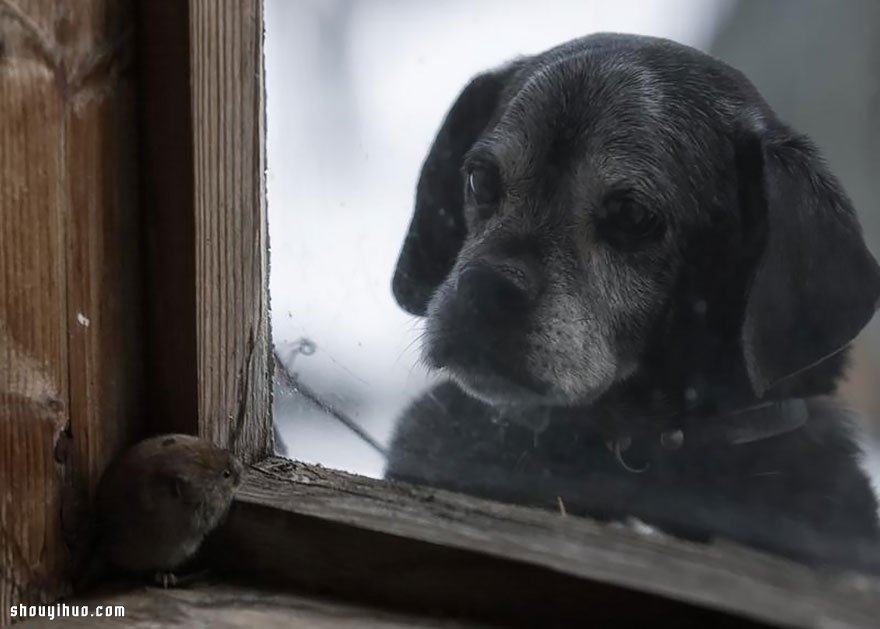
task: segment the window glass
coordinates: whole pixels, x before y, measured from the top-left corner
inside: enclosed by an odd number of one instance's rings
[[[278,453],[369,476],[400,479],[706,541],[719,536],[793,557],[877,570],[877,507],[880,332],[872,317],[880,296],[880,271],[871,252],[880,251],[878,102],[880,74],[874,34],[880,23],[880,3],[788,0],[770,3],[727,0],[403,2],[392,0],[265,1],[270,285],[276,370],[274,407]]]

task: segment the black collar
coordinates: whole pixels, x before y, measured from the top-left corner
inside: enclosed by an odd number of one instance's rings
[[[698,416],[682,418],[678,423],[674,422],[656,436],[656,443],[647,445],[654,451],[659,444],[660,449],[671,452],[686,448],[723,445],[738,446],[762,441],[798,430],[806,424],[809,414],[807,399],[793,398],[784,400],[766,402],[710,416]],[[617,460],[626,470],[637,473],[647,471],[648,465],[635,467],[626,461],[624,455],[633,443],[631,436],[624,435],[608,442],[607,446]]]
[[[804,426],[809,416],[807,400],[799,398],[766,402],[709,417],[703,417],[686,422],[686,426],[681,429],[689,443],[704,444],[726,443],[733,446],[757,442],[791,432]]]

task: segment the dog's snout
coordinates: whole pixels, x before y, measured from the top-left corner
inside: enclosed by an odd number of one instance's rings
[[[515,343],[529,317],[538,295],[538,270],[535,263],[518,257],[482,256],[466,263],[458,270],[451,285],[439,294],[429,321],[429,341],[426,354],[429,363],[437,367],[448,367],[452,365],[491,372],[496,374],[517,372],[517,378],[522,376],[516,370],[516,361],[507,361],[504,357],[509,355],[510,344]]]
[[[512,315],[527,308],[532,299],[534,291],[533,282],[525,269],[512,264],[499,264],[475,263],[467,266],[460,272],[457,284],[457,298],[462,306],[466,307],[482,318],[493,319]]]

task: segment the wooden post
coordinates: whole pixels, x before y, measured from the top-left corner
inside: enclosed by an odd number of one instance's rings
[[[265,174],[262,29],[262,0],[219,2],[211,0],[190,0],[190,26],[195,184],[196,265],[199,385],[199,433],[230,448],[251,462],[272,453],[269,317],[267,285],[267,231],[265,197]]]
[[[144,433],[174,430],[201,434],[236,451],[250,462],[272,451],[264,175],[262,33],[260,0],[134,3],[130,0],[79,0],[75,2],[0,0],[0,624],[6,622],[10,603],[53,600],[68,591],[72,557],[81,549],[90,496],[104,466],[124,445]],[[135,38],[138,46],[138,99],[132,70]],[[146,244],[147,264],[142,268],[141,243]]]
[[[131,1],[81,0],[74,2],[47,2],[39,0],[0,0],[0,624],[7,622],[10,604],[52,600],[68,591],[71,551],[79,550],[86,506],[104,465],[136,433],[141,423],[141,376],[139,216],[136,195],[134,87],[129,64],[132,33]]]
[[[230,448],[248,462],[261,459],[272,451],[271,392],[267,266],[262,40],[262,4],[260,0],[215,1],[193,0],[185,2],[143,2],[139,6],[141,80],[143,87],[143,197],[147,219],[149,290],[153,296],[149,304],[151,398],[154,408],[152,432],[176,431],[198,434]]]

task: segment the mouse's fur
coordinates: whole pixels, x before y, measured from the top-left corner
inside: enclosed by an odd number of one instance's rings
[[[242,465],[231,453],[197,437],[180,434],[169,434],[149,438],[132,447],[111,464],[101,477],[96,496],[96,548],[101,557],[112,566],[130,573],[161,573],[170,572],[183,565],[195,555],[206,536],[216,527],[229,509],[235,491],[241,481]]]

